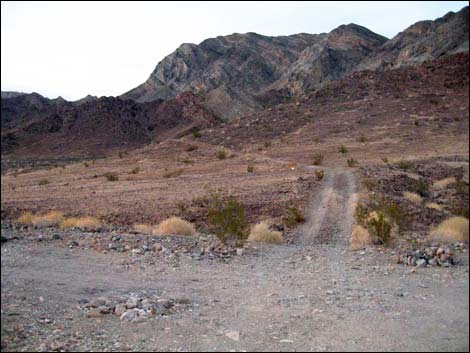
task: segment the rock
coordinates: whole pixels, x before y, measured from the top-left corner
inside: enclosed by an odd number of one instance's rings
[[[426,267],[427,261],[424,259],[420,259],[416,261],[416,266],[419,267]]]
[[[191,303],[190,299],[185,298],[181,298],[176,300],[176,303],[180,305],[190,305]]]
[[[236,249],[236,253],[238,256],[242,256],[244,252],[244,249],[242,248],[238,248]]]
[[[153,250],[155,252],[159,252],[163,250],[163,248],[161,244],[158,243],[154,245]]]
[[[132,309],[137,308],[139,303],[139,299],[135,297],[131,297],[126,301],[125,306],[128,309]]]
[[[53,233],[52,239],[59,240],[62,238],[60,234],[56,233],[54,235]]]
[[[99,298],[95,300],[86,304],[85,303],[85,308],[97,308],[105,305],[106,303],[106,299],[102,298]]]
[[[445,250],[441,247],[437,249],[436,254],[437,256],[441,256],[440,255],[445,253]]]
[[[98,311],[102,314],[109,314],[110,310],[110,308],[106,306],[100,306],[99,308],[98,306]]]
[[[137,319],[138,317],[138,309],[132,309],[126,311],[120,316],[120,320],[133,321]]]
[[[68,244],[69,248],[71,248],[79,246],[78,242],[74,241],[70,241]]]
[[[120,316],[125,312],[126,312],[126,308],[124,304],[117,304],[114,309],[114,314]]]
[[[437,260],[434,258],[433,258],[429,260],[428,261],[429,266],[433,266],[433,267],[438,265]]]
[[[131,253],[133,254],[140,255],[138,254],[143,254],[143,250],[141,249],[135,248],[137,249],[132,249]]]
[[[225,332],[225,336],[235,341],[239,341],[240,337],[240,335],[239,331],[230,331],[226,333]]]
[[[172,312],[170,310],[174,305],[170,300],[166,299],[159,299],[157,302],[155,307],[157,314],[162,315],[168,315]]]

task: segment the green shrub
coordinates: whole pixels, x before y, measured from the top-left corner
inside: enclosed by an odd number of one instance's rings
[[[89,166],[90,165],[86,162],[83,163],[83,164],[85,168],[88,168]]]
[[[38,183],[38,185],[42,186],[46,185],[50,184],[49,183],[48,179],[40,179]]]
[[[385,245],[389,244],[391,240],[392,234],[391,235],[393,225],[391,221],[387,219],[385,215],[381,212],[377,212],[377,214],[369,217],[368,221],[367,228],[372,235],[376,237],[376,238],[380,243]]]
[[[348,148],[346,146],[342,145],[339,147],[339,152],[343,154],[348,153]]]
[[[249,234],[247,230],[248,226],[245,215],[244,205],[240,202],[233,198],[228,199],[227,201],[223,201],[220,197],[214,197],[211,202],[211,206],[208,212],[208,222],[212,225],[214,233],[222,243],[239,246],[247,239]]]
[[[301,223],[305,222],[305,218],[301,211],[296,207],[292,206],[288,208],[288,213],[284,220],[285,220],[285,224],[289,227],[293,227]]]
[[[202,135],[199,130],[200,129],[193,129],[192,132],[191,132],[194,138],[200,138]]]
[[[312,157],[312,162],[311,160],[312,165],[321,165],[324,159],[324,155],[321,153],[315,153]]]
[[[117,173],[113,172],[106,172],[105,174],[104,172],[104,177],[109,181],[113,181],[113,182],[118,180],[119,178]]]
[[[348,167],[353,167],[357,164],[357,160],[353,159],[355,158],[349,158],[351,159],[347,159],[347,163]]]
[[[365,136],[363,135],[362,135],[358,137],[357,140],[358,142],[365,143],[367,140]]]
[[[423,197],[425,197],[429,196],[429,186],[427,182],[422,179],[419,179],[418,181],[415,189],[416,193]]]
[[[254,172],[254,166],[250,165],[248,166],[247,167],[247,172],[251,173]]]
[[[387,157],[383,157],[382,159],[383,163],[387,164],[389,161]]]
[[[412,170],[414,170],[415,166],[413,162],[412,161],[402,160],[397,163],[397,164],[399,168],[405,171]]]
[[[216,152],[216,157],[220,160],[222,160],[226,158],[227,156],[227,154],[225,150],[220,150]]]

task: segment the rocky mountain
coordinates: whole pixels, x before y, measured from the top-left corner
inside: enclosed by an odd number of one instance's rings
[[[8,91],[2,91],[1,94],[1,98],[12,98],[23,95],[27,94],[22,92]]]
[[[218,123],[217,119],[202,107],[199,98],[188,92],[167,101],[159,100],[143,103],[112,97],[103,97],[77,105],[70,102],[58,100],[50,100],[37,94],[2,99],[1,111],[2,121],[1,146],[3,154],[17,153],[23,156],[53,156],[70,155],[81,156],[104,155],[112,151],[140,147],[152,141],[156,142],[190,133],[192,129],[200,129],[209,127]]]
[[[456,13],[450,12],[443,17],[433,21],[421,21],[414,24],[385,43],[381,47],[368,57],[357,67],[357,71],[366,69],[371,70],[384,69],[388,69],[419,64],[427,60],[433,59],[448,54],[452,54],[462,52],[468,52],[469,48],[469,8],[468,6]]]
[[[171,98],[184,91],[190,91],[205,96],[204,106],[225,120],[251,113],[282,98],[299,97],[312,90],[323,87],[327,82],[341,78],[354,71],[367,69],[371,70],[417,64],[444,55],[468,50],[468,6],[457,13],[452,12],[434,21],[424,21],[416,23],[390,40],[356,24],[342,25],[329,33],[315,34],[303,34],[281,37],[268,37],[252,33],[232,35],[205,40],[200,44],[183,44],[174,52],[163,59],[156,67],[146,82],[122,96],[140,102]]]

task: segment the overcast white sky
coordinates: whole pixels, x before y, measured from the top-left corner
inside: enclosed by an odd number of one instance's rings
[[[441,17],[449,11],[457,11],[467,5],[467,1],[415,2],[257,2],[115,2],[37,2],[1,1],[1,90],[37,92],[50,98],[61,96],[69,100],[76,100],[88,94],[100,96],[119,95],[144,82],[160,60],[173,51],[182,43],[199,43],[207,38],[234,33],[254,32],[266,35],[288,35],[302,32],[313,33],[328,32],[342,24],[355,23],[390,38],[417,21]]]

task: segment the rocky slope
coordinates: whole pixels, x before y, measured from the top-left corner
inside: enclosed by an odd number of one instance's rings
[[[141,102],[150,101],[156,99],[167,99],[185,91],[196,92],[205,96],[205,106],[224,120],[248,114],[274,102],[294,96],[301,96],[313,89],[321,88],[329,81],[339,79],[353,71],[397,67],[404,65],[413,65],[447,54],[468,51],[468,6],[457,13],[452,12],[434,21],[424,21],[416,23],[390,40],[355,24],[343,25],[330,32],[316,35],[301,34],[284,37],[267,37],[252,33],[232,35],[205,40],[200,45],[184,44],[160,62],[145,83],[126,93],[122,96]]]

